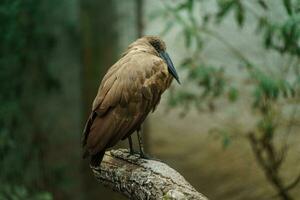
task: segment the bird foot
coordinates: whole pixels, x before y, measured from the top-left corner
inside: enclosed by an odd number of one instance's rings
[[[130,150],[129,153],[131,155],[140,155],[140,152],[132,150]]]
[[[149,155],[142,152],[129,149],[129,156],[133,155],[136,156],[138,155],[140,158],[148,160],[154,160],[159,162],[163,162],[163,161],[154,157]]]

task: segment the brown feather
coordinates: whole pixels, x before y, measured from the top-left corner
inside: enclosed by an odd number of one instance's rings
[[[96,97],[93,103],[92,113],[87,123],[84,131],[82,143],[86,152],[93,157],[93,163],[101,162],[101,159],[96,159],[96,155],[102,155],[106,148],[112,147],[120,140],[126,138],[139,128],[151,110],[154,110],[159,102],[161,94],[168,88],[172,81],[172,77],[168,72],[168,68],[164,61],[159,57],[157,51],[149,44],[147,36],[136,41],[128,47],[127,51],[123,55],[121,59],[110,68],[104,77],[101,83]]]

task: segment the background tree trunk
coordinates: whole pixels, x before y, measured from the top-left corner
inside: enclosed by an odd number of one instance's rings
[[[85,123],[85,121],[88,117],[91,111],[92,102],[97,92],[100,82],[106,71],[116,60],[118,52],[118,40],[117,27],[118,19],[116,5],[116,1],[92,0],[81,0],[80,5],[80,22],[82,46],[82,62],[83,62],[81,75],[82,83],[82,108],[83,118],[82,122]],[[88,159],[82,163],[82,175],[84,191],[87,199],[96,199],[106,193],[104,188],[99,188],[95,180],[88,169],[89,163]],[[109,193],[110,199],[113,199],[114,194]]]
[[[117,19],[118,19],[114,1],[109,1],[81,0],[80,10],[81,12],[81,26],[83,59],[82,78],[83,87],[82,88],[82,92],[84,107],[84,119],[86,119],[90,113],[92,102],[97,92],[100,81],[108,68],[113,64],[117,57],[118,49]]]

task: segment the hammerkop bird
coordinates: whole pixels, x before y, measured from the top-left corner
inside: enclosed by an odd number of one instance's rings
[[[154,111],[160,100],[161,95],[170,85],[174,77],[180,84],[179,78],[171,60],[166,50],[166,45],[159,37],[153,36],[145,36],[131,43],[120,59],[113,65],[109,69],[102,80],[92,106],[92,111],[84,129],[82,143],[84,149],[84,153],[83,157],[91,156],[90,164],[93,166],[99,166],[103,158],[106,149],[112,147],[119,141],[128,138],[130,149],[130,153],[134,153],[132,145],[131,134],[136,131],[139,143],[140,155],[142,158],[146,158],[143,149],[141,138],[139,131],[143,122],[151,110]]]

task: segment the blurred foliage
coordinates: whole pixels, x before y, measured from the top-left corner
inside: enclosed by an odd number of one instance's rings
[[[182,70],[187,75],[182,87],[174,90],[170,96],[169,102],[170,106],[181,106],[183,116],[193,107],[202,112],[208,107],[210,112],[215,110],[215,101],[224,98],[233,103],[239,100],[241,92],[246,93],[251,97],[252,107],[249,107],[255,115],[258,124],[250,131],[243,133],[248,138],[258,162],[264,171],[267,178],[275,188],[282,199],[292,199],[289,192],[299,181],[297,175],[295,180],[290,183],[283,183],[279,175],[279,168],[282,164],[287,150],[287,143],[280,148],[274,144],[274,137],[282,132],[278,127],[283,126],[288,134],[292,127],[298,125],[291,123],[297,115],[300,99],[299,83],[300,77],[300,1],[292,0],[277,0],[272,2],[263,0],[250,1],[242,0],[217,0],[213,1],[203,0],[184,0],[173,4],[162,1],[165,8],[163,12],[154,13],[153,17],[162,17],[166,24],[161,34],[167,34],[175,25],[181,29],[178,35],[184,41],[189,53],[181,63]],[[247,27],[252,28],[254,33],[260,38],[261,48],[265,49],[266,54],[272,52],[286,63],[281,66],[260,66],[255,61],[250,59],[241,51],[233,45],[235,38],[226,37],[227,34],[220,33],[215,27],[221,26],[225,20],[232,19],[241,31]],[[238,78],[226,72],[226,67],[213,65],[202,56],[210,39],[216,40],[227,48],[233,55],[237,65],[233,66],[238,70],[242,69],[245,75]],[[224,146],[228,146],[233,134],[225,127],[217,128],[212,131],[221,135]],[[284,12],[281,18],[274,17],[281,7]],[[293,111],[288,114],[284,113],[288,106],[293,106]],[[213,4],[218,9],[208,9]],[[282,125],[287,119],[291,120],[286,125]],[[253,29],[253,21],[257,26]],[[251,23],[247,18],[252,18]]]
[[[56,12],[58,7],[61,5],[61,1],[56,0],[50,1],[28,0],[2,0],[0,4],[0,76],[1,83],[0,88],[0,167],[1,171],[0,176],[0,199],[52,199],[51,194],[44,190],[52,187],[56,182],[61,181],[60,172],[46,165],[45,156],[47,153],[47,148],[49,137],[43,127],[47,114],[42,112],[44,100],[53,92],[59,92],[59,81],[51,74],[51,67],[49,63],[51,57],[51,53],[56,45],[56,38],[57,24],[61,23]]]
[[[46,192],[40,192],[33,194],[29,194],[28,190],[24,187],[16,186],[1,185],[0,194],[0,199],[21,200],[49,200],[53,199],[50,193]]]

